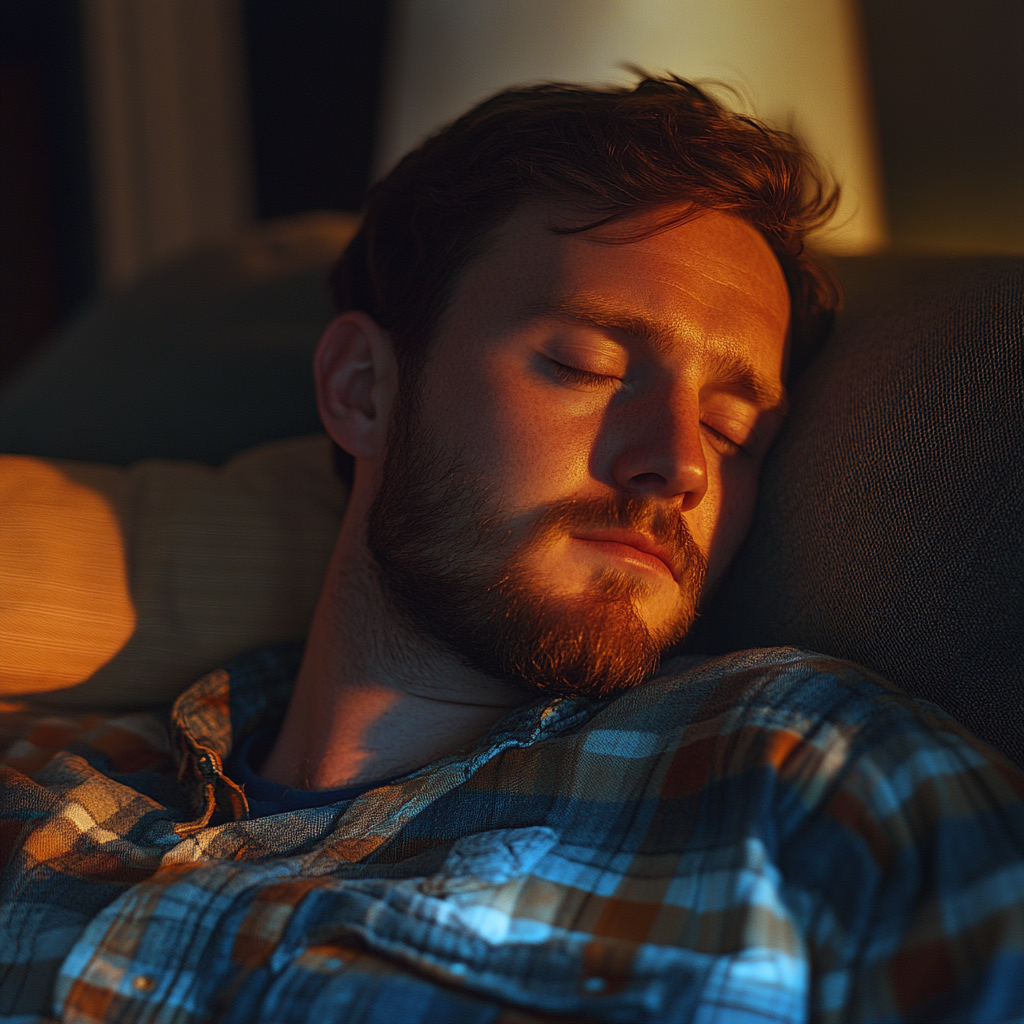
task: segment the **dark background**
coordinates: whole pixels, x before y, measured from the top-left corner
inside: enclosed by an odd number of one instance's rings
[[[1024,2],[1020,0],[860,0],[879,130],[892,246],[897,249],[954,252],[1024,252]],[[97,279],[78,7],[75,0],[0,0],[0,381],[91,294]],[[242,0],[258,217],[269,218],[315,209],[359,209],[369,179],[388,15],[388,0]]]

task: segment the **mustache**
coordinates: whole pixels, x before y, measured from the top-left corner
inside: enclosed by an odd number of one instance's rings
[[[660,502],[623,495],[605,498],[572,498],[553,503],[535,520],[529,532],[529,540],[541,542],[558,534],[574,531],[609,529],[629,530],[647,534],[670,552],[676,565],[683,567],[693,587],[699,592],[707,574],[707,560],[695,541],[681,512]]]

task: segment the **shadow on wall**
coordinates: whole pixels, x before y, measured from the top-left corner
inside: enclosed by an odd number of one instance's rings
[[[899,0],[861,0],[884,166],[887,203],[892,242],[899,249],[940,252],[1024,253],[1024,4],[1017,0]]]

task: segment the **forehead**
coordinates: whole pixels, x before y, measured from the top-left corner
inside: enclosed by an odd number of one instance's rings
[[[704,213],[671,228],[645,234],[667,219],[665,210],[637,216],[582,233],[559,234],[554,227],[579,222],[578,210],[526,203],[490,236],[483,253],[466,268],[457,286],[445,320],[483,336],[537,318],[571,319],[574,310],[605,311],[611,320],[646,322],[663,338],[676,340],[685,350],[729,350],[757,360],[768,373],[782,379],[790,309],[788,290],[778,261],[760,232],[737,217],[716,211]]]

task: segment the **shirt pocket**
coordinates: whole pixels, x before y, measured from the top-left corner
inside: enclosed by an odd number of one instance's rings
[[[438,872],[424,879],[419,886],[420,892],[428,896],[440,897],[475,892],[500,886],[530,873],[535,866],[558,843],[558,834],[544,825],[521,828],[490,831],[465,837],[454,844]]]

